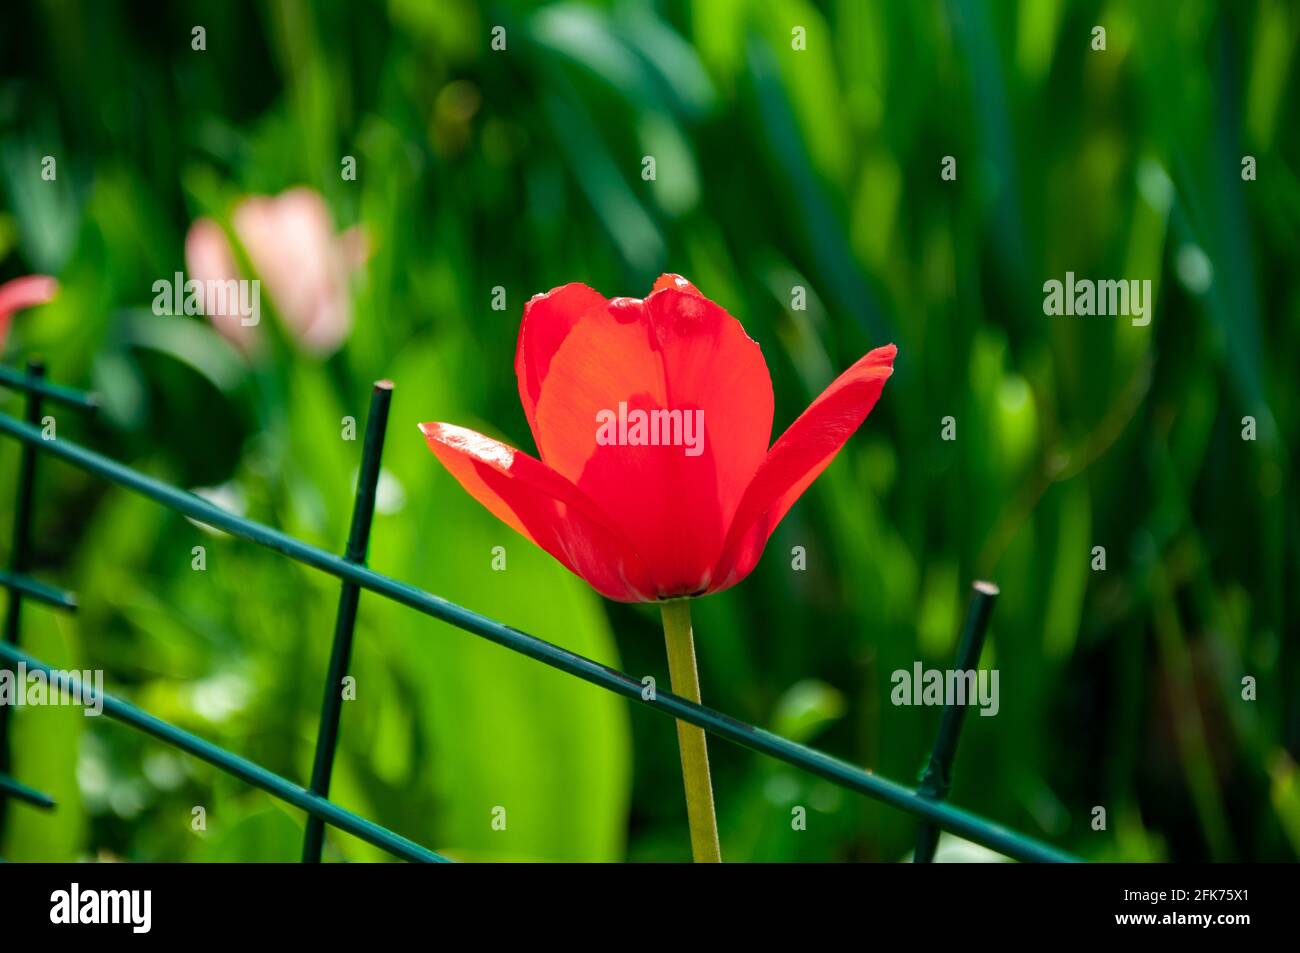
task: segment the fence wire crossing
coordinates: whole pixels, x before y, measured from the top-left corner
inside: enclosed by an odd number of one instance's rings
[[[307,813],[302,861],[319,862],[325,825],[340,829],[407,861],[440,862],[448,859],[327,799],[341,716],[340,686],[350,660],[360,591],[369,591],[709,732],[902,810],[920,819],[914,860],[932,861],[939,830],[946,830],[1019,861],[1068,862],[1079,859],[1052,846],[945,802],[965,706],[945,706],[939,733],[917,790],[665,691],[645,699],[641,680],[367,568],[366,555],[392,387],[386,380],[374,385],[351,524],[344,556],[338,556],[272,528],[230,512],[194,494],[172,486],[70,441],[45,438],[39,425],[46,399],[92,414],[99,405],[95,395],[46,381],[42,364],[30,362],[25,373],[0,366],[0,385],[25,393],[24,420],[0,413],[0,432],[19,441],[21,453],[9,570],[0,572],[0,586],[10,592],[0,662],[42,672],[68,691],[82,691],[74,675],[57,671],[21,650],[21,605],[26,598],[66,611],[76,611],[76,597],[29,575],[31,531],[37,457],[43,453],[144,496],[201,523],[272,550],[340,579],[341,590],[309,787],[303,787],[232,752],[159,719],[108,693],[101,694],[104,714],[199,758]],[[9,800],[34,809],[55,810],[54,799],[13,777],[9,706],[0,704],[0,835],[4,829]],[[976,666],[998,590],[989,583],[976,583],[958,649],[958,668],[966,670]]]

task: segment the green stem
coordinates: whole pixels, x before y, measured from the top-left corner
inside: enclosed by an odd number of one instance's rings
[[[722,862],[708,759],[705,732],[700,728],[678,719],[676,723],[687,806],[693,856],[695,863]],[[682,599],[661,604],[661,611],[667,649],[672,690],[676,695],[698,704],[701,699],[688,600]]]

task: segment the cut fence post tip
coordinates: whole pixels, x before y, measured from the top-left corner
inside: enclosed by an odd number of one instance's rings
[[[927,765],[923,772],[918,795],[937,801],[946,798],[951,782],[951,773],[966,705],[950,700],[941,713],[939,730]],[[1000,590],[996,584],[986,580],[977,580],[972,583],[973,593],[959,639],[955,670],[959,672],[973,671],[978,664],[994,604]],[[913,863],[929,863],[933,861],[939,841],[939,828],[931,822],[923,821],[918,827]]]

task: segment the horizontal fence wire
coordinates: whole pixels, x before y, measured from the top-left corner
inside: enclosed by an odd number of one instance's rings
[[[53,798],[46,794],[20,782],[6,774],[0,774],[0,793],[14,798],[35,807],[46,810],[52,809],[55,805]],[[0,642],[0,651],[3,651],[4,643]]]
[[[8,387],[32,395],[37,395],[86,412],[96,412],[100,406],[100,399],[95,395],[43,380],[39,374],[25,374],[0,364],[0,386]]]
[[[206,525],[257,544],[391,600],[675,718],[694,724],[717,736],[769,756],[873,798],[1014,859],[1032,862],[1073,862],[1079,859],[1050,845],[831,756],[667,692],[656,692],[653,698],[643,697],[643,683],[627,674],[499,622],[257,522],[232,513],[192,493],[177,488],[65,439],[45,440],[38,428],[0,413],[0,432],[83,470],[138,493]],[[337,809],[332,803],[271,774],[296,793]],[[191,736],[216,754],[242,761],[225,751]],[[0,382],[22,384],[11,377]]]
[[[0,588],[5,588],[37,601],[56,608],[72,611],[78,607],[75,595],[44,583],[25,574],[0,569]]]
[[[259,788],[300,809],[403,859],[416,862],[447,862],[446,858],[390,830],[363,818],[257,764],[160,719],[113,695],[96,692],[69,672],[57,670],[7,643],[0,641],[0,657],[12,664],[24,664],[28,670],[44,672],[52,685],[74,697],[93,699],[97,703],[102,702],[104,715],[120,721],[211,764],[255,787]]]

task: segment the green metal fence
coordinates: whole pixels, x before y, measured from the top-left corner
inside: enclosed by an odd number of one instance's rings
[[[268,548],[340,579],[342,584],[311,778],[305,788],[225,749],[167,723],[108,693],[102,694],[103,713],[205,761],[307,813],[303,862],[319,862],[327,823],[410,861],[439,862],[447,858],[327,800],[341,712],[340,684],[348,669],[360,592],[364,589],[727,739],[910,813],[920,819],[915,856],[920,863],[932,860],[940,828],[1021,861],[1064,862],[1078,859],[1049,845],[945,802],[965,706],[947,706],[942,713],[939,734],[917,790],[664,691],[646,699],[640,680],[367,568],[366,554],[392,387],[386,380],[375,384],[363,445],[363,455],[347,546],[341,557],[243,517],[64,439],[46,439],[39,425],[46,400],[93,414],[99,404],[94,395],[48,382],[42,365],[33,361],[24,373],[0,366],[0,385],[26,394],[24,421],[0,413],[0,431],[22,444],[9,571],[0,573],[0,584],[10,592],[3,640],[0,644],[0,663],[42,671],[63,689],[82,691],[74,675],[58,671],[20,650],[21,604],[27,598],[67,611],[76,611],[76,597],[29,575],[31,524],[37,457],[43,453],[150,498],[201,523]],[[54,810],[53,799],[12,777],[8,706],[0,705],[0,833],[10,799],[41,810]],[[976,583],[958,648],[957,669],[976,666],[998,590],[988,583]]]

